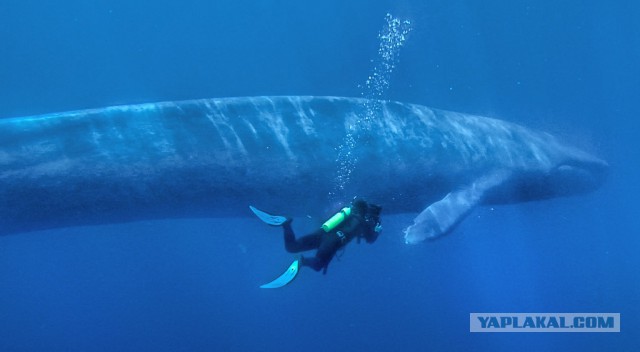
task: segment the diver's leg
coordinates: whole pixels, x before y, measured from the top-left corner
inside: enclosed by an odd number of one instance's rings
[[[325,267],[329,263],[324,260],[320,259],[317,257],[306,257],[302,256],[300,261],[300,265],[309,267],[316,271],[319,271]]]
[[[319,231],[313,233],[302,237],[296,240],[291,224],[291,219],[282,224],[284,234],[284,238],[285,248],[288,252],[295,253],[318,248],[320,245],[322,237],[322,233]]]
[[[337,237],[328,235],[323,237],[315,257],[309,257],[311,258],[303,257],[301,259],[301,265],[310,267],[316,271],[321,271],[319,270],[325,269],[325,274],[328,265],[331,260],[336,253],[340,246],[341,242]]]

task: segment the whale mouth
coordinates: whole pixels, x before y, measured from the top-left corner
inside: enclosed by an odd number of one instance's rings
[[[606,180],[610,169],[607,163],[599,160],[577,161],[572,161],[561,164],[547,171],[538,171],[514,173],[511,181],[488,192],[485,198],[485,204],[506,204],[518,202],[531,201],[576,195],[588,193],[597,190]]]
[[[552,189],[556,195],[564,196],[590,192],[600,187],[605,181],[608,175],[609,167],[607,163],[601,160],[595,160],[593,161],[564,163],[553,169],[549,174],[547,178],[548,185],[553,185]]]

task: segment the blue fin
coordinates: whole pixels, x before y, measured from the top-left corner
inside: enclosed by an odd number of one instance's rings
[[[283,223],[287,221],[287,218],[283,216],[272,215],[258,209],[252,206],[249,206],[250,210],[261,220],[269,225],[278,226],[282,225]]]
[[[299,270],[299,260],[295,260],[284,273],[274,280],[266,284],[261,285],[260,288],[279,288],[284,286],[288,284],[296,277]]]

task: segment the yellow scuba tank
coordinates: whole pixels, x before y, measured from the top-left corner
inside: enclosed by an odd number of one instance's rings
[[[351,208],[349,207],[344,207],[344,208],[330,218],[322,225],[322,229],[326,232],[328,232],[332,230],[337,226],[343,222],[351,213]]]

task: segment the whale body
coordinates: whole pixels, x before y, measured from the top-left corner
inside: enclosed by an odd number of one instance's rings
[[[511,203],[584,193],[596,189],[604,181],[608,167],[605,161],[564,143],[548,134],[496,119],[428,108],[421,105],[340,97],[284,96],[227,98],[126,105],[25,117],[0,119],[0,234],[19,233],[43,229],[163,218],[249,216],[248,204],[289,215],[316,214],[329,208],[329,195],[336,190],[337,155],[348,134],[358,134],[357,145],[350,150],[355,164],[343,191],[347,201],[356,194],[381,204],[386,212],[414,212],[419,213],[405,231],[405,242],[413,243],[447,234],[477,205]],[[368,113],[367,128],[358,127]]]

